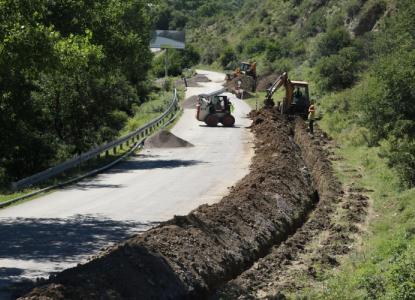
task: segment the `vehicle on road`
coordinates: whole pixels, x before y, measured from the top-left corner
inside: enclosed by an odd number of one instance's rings
[[[226,87],[208,94],[198,94],[198,103],[196,106],[196,120],[204,122],[210,127],[214,127],[221,123],[226,127],[230,127],[234,126],[235,118],[231,114],[231,107],[232,103],[229,101],[229,97],[225,95],[220,95],[223,93],[230,93],[238,95],[238,92],[233,89]]]

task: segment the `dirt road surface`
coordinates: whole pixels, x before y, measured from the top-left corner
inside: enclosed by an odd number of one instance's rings
[[[253,154],[252,145],[253,136],[247,128],[252,121],[244,116],[250,112],[249,106],[229,93],[235,106],[236,125],[232,128],[210,128],[195,119],[193,110],[187,109],[172,131],[177,136],[193,144],[192,148],[162,149],[144,150],[131,159],[92,179],[20,205],[7,208],[0,211],[0,238],[1,242],[0,255],[0,299],[6,299],[11,292],[5,287],[25,279],[47,278],[52,274],[86,261],[88,257],[97,254],[101,249],[124,240],[134,234],[143,232],[163,221],[169,220],[175,215],[185,215],[202,204],[212,204],[217,202],[228,192],[227,188],[246,175]],[[207,93],[222,88],[224,74],[204,71],[197,72],[207,75],[211,82],[199,83],[200,87],[188,88],[186,98],[201,93]]]

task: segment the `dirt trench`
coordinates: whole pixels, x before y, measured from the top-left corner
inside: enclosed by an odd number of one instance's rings
[[[261,258],[269,254],[275,246],[287,241],[289,236],[299,232],[306,236],[307,232],[300,228],[308,219],[309,213],[316,205],[319,216],[315,226],[329,226],[327,215],[330,211],[320,204],[334,201],[340,191],[340,186],[333,178],[330,163],[318,140],[310,137],[306,131],[306,125],[301,118],[282,115],[275,109],[251,111],[252,124],[251,128],[255,135],[255,153],[249,174],[230,189],[229,194],[218,203],[210,206],[202,205],[185,216],[179,216],[123,243],[106,249],[86,263],[53,276],[43,285],[39,285],[20,299],[89,299],[207,299],[221,295],[243,294],[243,289],[230,287],[231,280],[240,278]],[[281,257],[285,260],[290,260],[290,252],[288,247]],[[217,289],[224,284],[225,288]]]

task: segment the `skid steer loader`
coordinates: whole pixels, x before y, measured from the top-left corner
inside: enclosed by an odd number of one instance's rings
[[[215,127],[218,123],[222,123],[226,127],[230,127],[234,126],[235,118],[231,114],[231,103],[226,95],[219,95],[225,93],[230,93],[238,95],[238,92],[232,89],[228,88],[224,88],[208,94],[198,94],[198,103],[196,106],[196,120],[204,122],[210,127]]]

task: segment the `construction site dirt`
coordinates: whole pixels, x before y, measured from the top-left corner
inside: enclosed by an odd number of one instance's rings
[[[330,138],[318,130],[314,139],[308,134],[306,122],[299,117],[282,115],[275,109],[262,109],[251,112],[252,124],[251,129],[255,135],[255,155],[248,175],[229,189],[229,194],[218,203],[210,206],[202,205],[185,216],[178,216],[140,235],[134,236],[122,243],[105,249],[86,263],[65,271],[42,282],[24,287],[29,290],[17,290],[13,298],[26,299],[216,299],[264,299],[270,295],[277,295],[296,286],[292,274],[285,274],[286,267],[295,264],[303,264],[299,271],[311,278],[316,277],[315,261],[330,267],[338,264],[337,256],[348,252],[351,238],[342,233],[350,231],[358,231],[357,227],[334,224],[329,216],[338,202],[355,208],[346,218],[363,215],[365,211],[365,200],[358,196],[344,198],[342,187],[334,178],[328,151],[321,147],[330,143]],[[328,232],[324,248],[312,251],[312,260],[299,262],[301,253],[308,250],[307,246],[316,234],[324,231]]]
[[[278,79],[279,75],[275,73],[271,74],[258,75],[255,79],[253,77],[243,74],[234,77],[230,77],[231,79],[226,81],[222,86],[228,87],[234,89],[238,89],[238,84],[241,89],[248,93],[251,92],[266,92],[267,89],[270,88],[273,83]],[[240,85],[237,83],[240,82]]]

